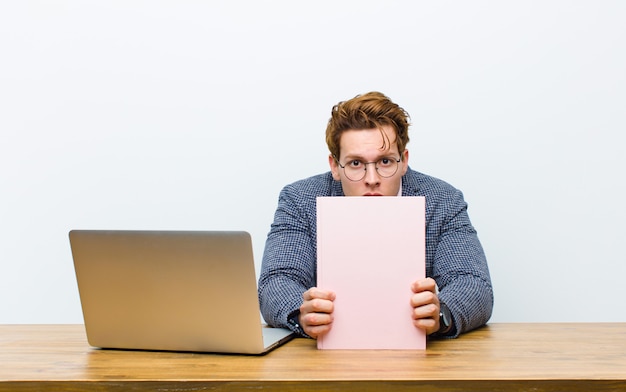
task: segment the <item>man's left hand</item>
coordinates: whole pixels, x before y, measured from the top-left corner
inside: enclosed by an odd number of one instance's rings
[[[427,335],[437,332],[440,327],[439,317],[440,313],[440,304],[437,293],[437,285],[433,278],[426,278],[412,282],[411,289],[414,293],[411,297],[411,305],[413,308],[413,322],[416,327],[424,330]]]

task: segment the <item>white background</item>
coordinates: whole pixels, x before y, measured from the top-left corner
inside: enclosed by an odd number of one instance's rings
[[[222,1],[23,1],[0,2],[0,323],[82,323],[82,317],[67,234],[72,228],[216,230],[241,229],[251,232],[258,263],[281,188],[287,183],[328,169],[324,130],[333,104],[371,90],[383,91],[411,114],[410,166],[443,179],[464,191],[471,216],[487,254],[495,290],[493,322],[626,321],[625,203],[626,57],[626,3],[622,1]]]

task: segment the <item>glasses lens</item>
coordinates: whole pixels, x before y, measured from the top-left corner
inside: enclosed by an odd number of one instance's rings
[[[398,171],[398,161],[393,158],[383,158],[376,162],[365,163],[358,160],[354,160],[347,163],[343,168],[345,174],[348,179],[352,181],[361,181],[365,176],[368,164],[374,164],[376,172],[382,177],[386,178],[391,177]]]
[[[366,165],[360,161],[356,160],[351,161],[344,166],[344,172],[347,178],[352,181],[360,181],[365,176],[366,170]]]
[[[376,168],[379,174],[383,177],[389,177],[393,176],[396,172],[398,168],[398,163],[395,159],[391,158],[383,158],[376,163]]]

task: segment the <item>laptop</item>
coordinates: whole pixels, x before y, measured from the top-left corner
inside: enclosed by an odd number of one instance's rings
[[[290,330],[263,325],[260,315],[251,237],[245,231],[161,231],[71,230],[69,234],[70,243],[88,342],[92,346],[100,348],[245,354],[263,354],[293,338]]]

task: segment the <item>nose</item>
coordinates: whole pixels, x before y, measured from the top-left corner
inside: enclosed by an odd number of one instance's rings
[[[376,169],[376,164],[375,162],[365,163],[365,176],[364,178],[366,185],[371,186],[380,184],[380,175],[379,175],[377,170]]]

